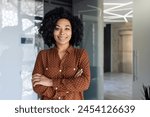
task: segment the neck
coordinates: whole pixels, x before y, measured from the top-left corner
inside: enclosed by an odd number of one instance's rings
[[[69,46],[69,44],[65,45],[57,45],[58,52],[61,52],[66,51]]]

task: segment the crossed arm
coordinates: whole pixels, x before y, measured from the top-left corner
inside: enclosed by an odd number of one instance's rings
[[[32,82],[34,91],[40,95],[43,95],[47,97],[51,98],[53,97],[55,93],[55,89],[57,88],[57,90],[61,92],[62,91],[82,91],[86,90],[89,86],[90,82],[90,76],[89,61],[87,57],[87,53],[85,52],[84,51],[83,56],[81,62],[81,67],[79,67],[83,69],[79,69],[76,74],[72,78],[64,79],[52,79],[47,77],[43,75],[44,71],[43,73],[44,67],[40,65],[44,64],[42,62],[42,60],[41,53],[39,53],[35,64],[35,68],[33,72],[32,78]]]

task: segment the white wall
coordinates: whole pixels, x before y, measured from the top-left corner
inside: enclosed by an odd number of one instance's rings
[[[150,14],[149,16],[150,9],[150,5],[149,7],[150,1],[148,0],[134,0],[134,6],[133,28],[133,48],[135,53],[134,60],[134,68],[135,76],[133,84],[133,99],[142,99],[143,95],[142,94],[142,85],[150,85]]]

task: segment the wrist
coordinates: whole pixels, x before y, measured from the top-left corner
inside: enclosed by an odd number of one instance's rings
[[[53,85],[52,79],[49,79],[50,85],[50,86],[54,86]]]

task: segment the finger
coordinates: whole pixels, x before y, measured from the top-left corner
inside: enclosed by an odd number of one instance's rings
[[[79,73],[78,71],[75,75],[75,77],[77,77]]]
[[[33,85],[34,88],[36,85],[40,85],[42,83],[40,82],[34,82]]]
[[[82,72],[83,74],[83,69],[79,69],[75,75],[75,77],[77,77],[81,76]]]
[[[79,70],[77,73],[77,75],[81,74],[82,72],[82,70]]]
[[[32,79],[32,83],[39,82],[42,80],[40,79]]]
[[[41,79],[41,75],[36,75],[36,74],[32,76],[32,79]]]
[[[32,79],[41,78],[41,76],[32,76]]]
[[[32,77],[36,77],[37,76],[41,77],[42,75],[37,73],[35,74],[33,74]]]
[[[32,78],[32,83],[41,81],[41,77],[37,76],[33,77]]]
[[[83,72],[83,69],[82,69],[77,73],[77,77],[81,76]]]
[[[80,69],[79,72],[83,72],[83,69]]]
[[[34,77],[31,79],[33,83],[35,81],[40,81],[42,79],[39,77]]]
[[[83,73],[83,69],[82,70],[81,68],[80,73]]]
[[[82,73],[81,73],[77,75],[77,77],[81,76]]]
[[[76,77],[79,77],[80,76],[80,72],[76,72],[78,73],[74,76]]]

